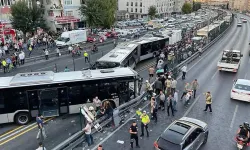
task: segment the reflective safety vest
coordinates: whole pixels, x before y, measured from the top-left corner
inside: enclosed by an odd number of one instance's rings
[[[144,116],[144,114],[141,119],[141,122],[145,124],[150,122],[149,116],[147,115]]]
[[[84,52],[84,57],[88,57],[88,53],[86,52]]]
[[[32,47],[29,47],[29,51],[32,51]]]
[[[137,110],[136,113],[139,117],[140,116],[142,115],[142,112],[139,110]]]
[[[8,65],[7,64],[7,63],[4,59],[2,62],[3,67],[4,66]]]

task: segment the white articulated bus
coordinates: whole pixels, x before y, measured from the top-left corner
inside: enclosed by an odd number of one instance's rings
[[[32,117],[36,117],[39,112],[45,117],[58,116],[62,114],[70,114],[79,113],[79,107],[88,102],[88,101],[92,102],[92,100],[96,95],[102,100],[110,101],[113,108],[127,102],[138,95],[139,87],[138,89],[139,79],[138,73],[128,67],[126,68],[119,68],[99,70],[92,70],[68,72],[55,73],[51,71],[23,73],[20,73],[14,76],[0,78],[0,123],[16,122],[18,124],[27,124]]]
[[[157,56],[162,49],[169,44],[169,38],[167,37],[156,37],[150,34],[149,34],[137,40],[118,44],[115,48],[105,55],[96,61],[94,68],[101,69],[113,68],[118,67],[129,67],[133,68],[137,65],[136,64],[143,60],[144,60]]]

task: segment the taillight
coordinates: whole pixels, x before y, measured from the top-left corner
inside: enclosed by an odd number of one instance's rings
[[[156,140],[154,143],[154,147],[158,148],[158,144]]]

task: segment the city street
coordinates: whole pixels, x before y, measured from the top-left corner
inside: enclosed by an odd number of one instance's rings
[[[183,116],[192,117],[207,122],[209,129],[209,136],[207,144],[201,148],[205,150],[212,150],[219,149],[234,150],[236,147],[234,138],[239,125],[246,121],[249,122],[247,113],[249,115],[248,103],[232,100],[230,100],[230,92],[234,79],[241,78],[250,79],[250,72],[248,68],[250,62],[248,54],[249,46],[249,23],[245,24],[240,28],[236,27],[237,21],[235,21],[233,25],[226,35],[211,47],[202,56],[192,63],[188,65],[187,79],[183,81],[178,79],[178,88],[181,96],[183,89],[184,82],[191,82],[196,78],[201,86],[197,92],[197,98],[191,100],[191,103],[187,109],[184,108],[182,101],[179,101],[178,107],[178,111],[175,115],[175,117],[168,117],[166,111],[158,111],[158,123],[156,124],[152,121],[149,126],[150,136],[139,140],[140,148],[148,150],[153,149],[153,143],[157,138],[173,120],[178,119]],[[132,120],[127,120],[127,122],[111,133],[110,132],[103,135],[99,135],[95,141],[96,145],[102,144],[105,149],[118,149],[125,150],[129,149],[130,145],[129,133],[128,133]],[[237,74],[226,72],[221,72],[217,71],[217,63],[222,54],[222,50],[231,48],[241,50],[243,56],[240,68]],[[203,111],[205,107],[205,99],[203,93],[209,91],[212,93],[213,101],[212,107],[213,109],[213,113],[205,112]],[[126,142],[123,144],[117,143],[118,140]],[[89,149],[95,150],[95,146]],[[139,127],[140,129],[140,122],[138,122]],[[145,109],[149,112],[149,108]]]
[[[189,107],[185,109],[181,101],[179,101],[177,114],[173,117],[168,117],[166,112],[159,111],[158,116],[158,123],[154,125],[153,120],[149,127],[151,137],[140,140],[139,143],[142,149],[148,150],[153,149],[153,143],[156,139],[172,121],[181,117],[184,116],[196,118],[207,122],[209,126],[209,136],[207,144],[202,148],[206,150],[224,149],[231,150],[235,149],[234,136],[239,124],[241,124],[248,119],[248,103],[238,101],[230,100],[230,92],[234,78],[243,78],[250,79],[250,70],[247,69],[250,63],[248,54],[249,46],[249,30],[250,26],[249,22],[242,25],[242,27],[236,27],[237,21],[235,21],[232,26],[225,35],[212,46],[199,58],[188,65],[187,79],[183,81],[178,79],[179,98],[181,96],[183,89],[184,82],[190,82],[197,78],[200,85],[196,99],[192,99]],[[79,117],[78,115],[68,115],[47,121],[50,122],[44,126],[47,131],[48,137],[45,141],[45,146],[47,149],[51,149],[61,142],[69,137],[76,132],[80,130]],[[36,148],[38,142],[35,137],[37,133],[37,125],[31,123],[30,125],[18,128],[18,130],[26,128],[15,136],[11,136],[12,138],[3,139],[16,131],[9,131],[9,134],[0,135],[0,149],[5,149],[9,150],[13,149],[22,150],[22,149],[31,150]],[[107,132],[95,138],[95,142],[98,146],[99,143],[103,145],[104,149],[112,150],[110,149],[128,150],[130,140],[128,130],[132,120],[128,120],[126,123],[113,132]],[[70,70],[74,70],[72,55],[68,55],[51,61],[28,65],[6,74],[1,73],[1,76],[7,76],[14,75],[21,72],[54,70],[54,66],[56,63],[58,71],[63,71],[66,65]],[[243,57],[241,62],[241,66],[237,74],[217,71],[217,63],[221,55],[222,50],[231,48],[241,50]],[[213,102],[212,106],[213,110],[212,114],[203,112],[205,104],[203,93],[207,91],[211,91],[213,98]],[[113,48],[113,44],[112,44],[99,47],[99,52],[90,55],[90,60],[92,63]],[[140,64],[136,70],[145,80],[148,76],[147,68],[152,65],[153,60],[149,60]],[[89,66],[89,64],[85,64],[83,56],[75,59],[75,66],[76,70],[80,70]],[[0,129],[0,133],[4,133],[16,125],[5,125]],[[126,142],[123,144],[117,143],[117,139]],[[90,147],[94,149],[96,147]]]

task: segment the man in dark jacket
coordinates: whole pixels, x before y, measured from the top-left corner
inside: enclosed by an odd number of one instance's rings
[[[163,88],[162,83],[159,78],[158,80],[157,78],[157,80],[154,85],[155,93],[158,95],[162,89]]]

